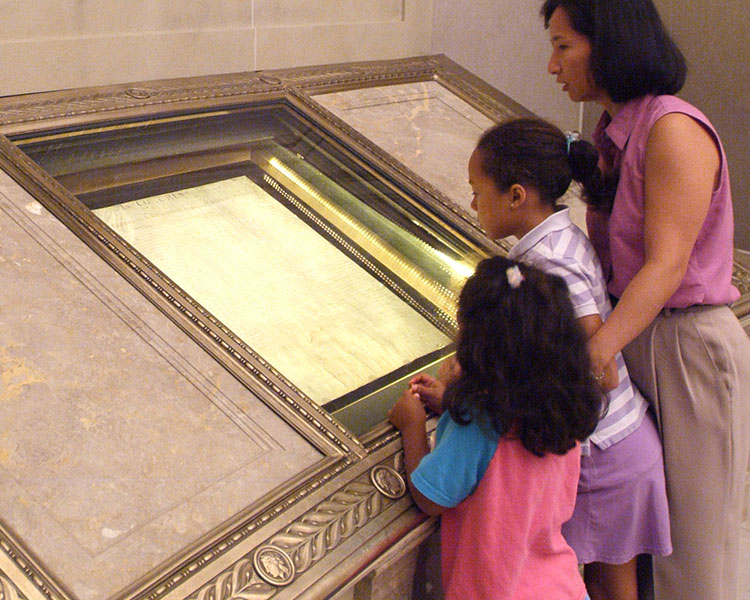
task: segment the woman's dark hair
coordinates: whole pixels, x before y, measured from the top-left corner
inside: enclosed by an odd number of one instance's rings
[[[589,142],[575,139],[568,143],[568,138],[560,129],[543,120],[534,118],[521,118],[506,121],[491,128],[482,135],[477,145],[482,171],[491,178],[499,191],[505,192],[515,183],[536,189],[543,203],[554,206],[558,198],[564,195],[573,179],[583,184],[584,200],[594,208],[610,212],[617,184],[608,176],[604,177],[598,167],[598,152]]]
[[[575,31],[583,35],[590,41],[592,49],[590,61],[591,70],[595,83],[609,94],[613,102],[622,102],[648,94],[676,94],[684,85],[687,69],[684,57],[665,28],[652,0],[546,0],[540,10],[547,28],[551,17],[557,7],[562,7],[567,14]]]
[[[539,457],[548,452],[563,454],[594,431],[601,415],[603,398],[591,376],[584,332],[576,321],[566,285],[561,278],[499,256],[481,261],[473,276],[468,279],[460,295],[458,313],[459,328],[456,353],[461,375],[445,389],[444,404],[455,421],[464,424],[476,419],[480,425],[490,427],[500,434],[520,440],[525,448]],[[507,272],[517,265],[524,279],[515,288],[509,281],[514,280]]]

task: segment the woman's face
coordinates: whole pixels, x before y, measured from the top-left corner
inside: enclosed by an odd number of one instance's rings
[[[493,179],[485,173],[481,165],[482,159],[479,150],[475,149],[470,158],[468,167],[469,181],[473,196],[471,204],[471,208],[476,211],[479,222],[489,238],[498,239],[515,234],[515,215],[510,207],[512,199],[510,192],[503,192],[499,191]]]
[[[567,12],[561,7],[557,7],[549,19],[549,31],[552,51],[548,65],[548,72],[556,77],[557,82],[563,84],[563,91],[567,92],[571,100],[575,102],[588,101],[599,101],[603,99],[602,92],[595,83],[590,68],[591,44],[587,37],[574,30]]]

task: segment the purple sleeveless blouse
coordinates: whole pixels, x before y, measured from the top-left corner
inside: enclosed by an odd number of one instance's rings
[[[708,212],[693,249],[685,276],[679,287],[664,305],[669,308],[683,308],[698,304],[714,305],[729,304],[739,297],[739,292],[731,283],[733,260],[733,211],[728,169],[725,154],[717,133],[706,117],[699,110],[677,97],[648,95],[628,101],[612,120],[604,113],[594,133],[594,140],[605,166],[620,169],[620,176],[612,212],[609,216],[591,210],[587,211],[587,224],[589,235],[600,259],[610,294],[619,298],[633,277],[643,265],[645,258],[644,235],[644,203],[645,199],[644,160],[648,134],[654,123],[665,114],[676,112],[687,114],[702,124],[712,135],[720,152],[720,181],[712,196]]]

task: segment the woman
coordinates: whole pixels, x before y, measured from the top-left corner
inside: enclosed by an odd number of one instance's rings
[[[655,590],[658,599],[735,599],[742,497],[750,450],[750,341],[727,305],[740,296],[731,283],[733,242],[732,206],[726,157],[715,129],[700,111],[672,95],[681,89],[686,74],[685,59],[669,37],[651,0],[547,0],[541,10],[553,45],[548,68],[573,101],[596,101],[605,110],[593,136],[613,190],[611,203],[588,207],[587,225],[607,278],[609,291],[617,303],[612,315],[590,340],[589,348],[596,375],[618,351],[623,350],[632,378],[655,406],[663,439],[674,551],[671,557],[655,560]]]

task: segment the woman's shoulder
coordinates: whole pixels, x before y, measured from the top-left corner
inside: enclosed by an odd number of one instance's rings
[[[687,115],[692,119],[700,122],[713,131],[713,127],[708,118],[700,109],[683,99],[676,96],[668,95],[651,96],[648,101],[643,104],[642,112],[649,130],[659,120],[668,115]]]
[[[704,139],[713,138],[712,146],[721,147],[721,142],[715,129],[706,116],[696,107],[679,97],[667,95],[645,96],[629,107],[629,113],[632,120],[629,126],[628,141],[625,148],[626,162],[635,160],[634,164],[641,164],[645,158],[647,146],[656,147],[674,148],[675,145],[688,147]]]

